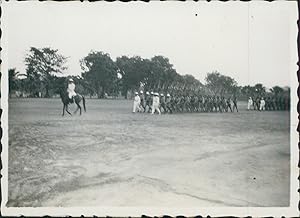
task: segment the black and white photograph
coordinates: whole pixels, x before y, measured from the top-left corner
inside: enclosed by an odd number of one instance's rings
[[[298,21],[297,1],[199,2],[190,1],[110,2],[85,2],[26,1],[22,2],[1,2],[2,11],[1,22],[1,75],[1,126],[3,131],[1,160],[3,165],[1,183],[2,196],[1,215],[49,216],[160,216],[164,215],[177,216],[298,216],[299,188],[297,115],[298,61],[297,47]]]

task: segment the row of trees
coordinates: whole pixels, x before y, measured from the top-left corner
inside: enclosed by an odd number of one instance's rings
[[[85,95],[96,96],[100,98],[104,97],[106,92],[109,95],[122,95],[126,97],[128,92],[140,89],[160,91],[162,90],[171,92],[175,90],[180,90],[188,92],[201,92],[202,94],[217,95],[243,95],[247,96],[257,94],[265,94],[266,90],[261,83],[254,86],[249,86],[239,87],[235,80],[216,71],[207,74],[204,85],[193,76],[188,74],[184,75],[178,74],[170,62],[168,58],[161,56],[155,56],[149,60],[138,56],[129,57],[125,56],[117,57],[115,62],[111,59],[110,55],[101,51],[92,51],[79,61],[82,71],[80,76],[72,76],[75,79],[77,92],[81,93]],[[31,47],[25,58],[26,72],[22,74],[15,69],[9,69],[9,93],[26,93],[26,95],[33,97],[50,97],[59,93],[60,90],[66,88],[66,79],[64,75],[68,58],[60,54],[57,49],[47,48],[39,48]],[[276,94],[281,94],[286,90],[277,86],[271,90]]]

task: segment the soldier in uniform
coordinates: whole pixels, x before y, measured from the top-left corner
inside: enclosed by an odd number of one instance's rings
[[[177,95],[170,97],[171,99],[170,98],[170,103],[172,111],[173,112],[177,112],[177,106],[176,108],[177,101],[176,103],[177,99],[176,101],[177,97]]]
[[[223,95],[221,98],[221,106],[222,110],[227,112],[229,110],[226,110],[227,106],[226,108],[226,103],[225,98]]]
[[[214,102],[213,104],[213,98],[210,96],[208,96],[208,112],[213,112],[214,104],[213,106]]]
[[[270,106],[270,104],[271,100],[269,95],[265,100],[265,109],[269,111],[270,109],[271,104]]]
[[[233,98],[233,107],[232,112],[233,110],[233,113],[235,108],[238,113],[237,103],[237,99],[235,95]]]
[[[160,102],[160,107],[159,107],[162,113],[162,111],[161,109],[162,107],[165,114],[167,111],[165,101],[165,97],[163,93],[161,93]]]
[[[216,101],[218,111],[222,113],[223,112],[222,109],[221,104],[221,100],[219,96],[217,96]]]
[[[196,112],[195,97],[193,94],[190,99],[190,111],[192,112]]]
[[[217,112],[217,105],[216,98],[217,97],[213,96],[212,101],[212,112],[215,112],[213,111]]]
[[[228,112],[228,107],[232,113],[233,111],[231,105],[231,99],[229,96],[226,101],[227,106],[227,110]]]
[[[152,112],[153,108],[152,109],[153,103],[154,93],[152,90],[151,92],[150,95],[151,93],[150,104],[150,112]]]
[[[191,98],[190,97],[187,93],[184,97],[184,110],[187,112],[191,112],[190,103]]]
[[[181,96],[179,99],[179,106],[180,112],[184,112],[184,103],[185,101],[184,96]]]
[[[275,98],[275,104],[276,110],[280,110],[280,103],[279,98],[277,95]]]
[[[198,99],[198,109],[200,112],[204,112],[204,106],[203,97],[201,94]]]
[[[194,96],[194,108],[195,112],[199,112],[200,110],[200,99],[197,94]]]
[[[141,111],[140,110],[140,98],[137,91],[136,93],[135,91],[135,95],[133,105],[133,113]]]
[[[140,102],[141,100],[140,104],[140,108],[144,110],[143,111],[144,113],[146,109],[145,101],[145,97],[142,90],[140,92]],[[142,112],[142,110],[140,111]]]
[[[172,113],[173,112],[171,102],[171,97],[169,93],[168,93],[166,97],[166,102],[165,102],[167,110],[170,112],[168,113]]]
[[[251,110],[252,106],[253,106],[253,102],[252,97],[249,97],[248,102],[247,110]]]
[[[272,98],[272,110],[276,110],[276,100],[274,95]]]
[[[159,95],[158,93],[154,93],[152,108],[152,112],[151,113],[152,115],[157,111],[160,116],[161,113],[159,108],[160,102]]]
[[[145,107],[144,112],[150,112],[151,108],[151,97],[149,92],[147,90],[145,100]],[[147,108],[148,106],[148,111],[147,110]]]
[[[262,97],[260,101],[260,106],[259,110],[261,111],[265,110],[265,101],[263,97]]]
[[[260,98],[257,96],[255,100],[256,111],[257,110],[261,109],[260,108]]]
[[[287,110],[290,110],[290,99],[289,95],[286,99],[286,106]]]
[[[285,102],[283,97],[281,96],[279,100],[280,104],[280,110],[284,110],[285,106],[284,107]]]
[[[209,111],[209,97],[207,96],[205,96],[204,103],[204,111],[207,112]]]

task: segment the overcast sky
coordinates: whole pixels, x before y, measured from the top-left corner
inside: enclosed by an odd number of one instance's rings
[[[296,53],[297,15],[297,7],[296,2],[242,2],[196,2],[155,2],[145,3],[141,2],[123,3],[117,2],[113,3],[99,2],[93,3],[69,2],[1,2],[4,6],[4,29],[8,35],[8,68],[15,68],[21,72],[25,72],[24,57],[31,46],[38,47],[50,47],[58,49],[61,54],[69,57],[67,74],[81,74],[79,61],[92,50],[103,51],[110,54],[113,59],[122,55],[138,55],[144,58],[150,58],[156,55],[162,55],[168,57],[179,74],[192,74],[203,83],[207,72],[218,71],[223,74],[233,77],[241,85],[262,83],[269,87],[276,85],[289,85],[289,74],[297,72],[291,72],[292,56]]]

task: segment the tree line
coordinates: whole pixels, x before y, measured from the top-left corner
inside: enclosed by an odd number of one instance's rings
[[[178,74],[176,70],[167,57],[161,56],[155,56],[149,59],[138,56],[129,57],[124,55],[119,57],[114,61],[109,54],[102,51],[96,51],[92,50],[84,57],[79,61],[82,71],[80,76],[67,76],[74,78],[76,85],[76,91],[84,95],[95,96],[98,98],[103,98],[108,95],[111,96],[123,96],[127,98],[128,94],[139,89],[171,92],[179,90],[186,93],[200,93],[204,95],[224,96],[229,95],[234,95],[242,97],[273,94],[274,95],[289,95],[289,88],[284,89],[283,87],[275,86],[268,90],[261,84],[257,84],[254,86],[238,86],[237,82],[231,77],[223,75],[217,71],[207,73],[204,84],[190,74],[182,75]],[[64,73],[66,69],[67,57],[59,53],[57,49],[47,47],[43,48],[30,47],[25,57],[24,61],[26,68],[24,73],[18,72],[16,68],[9,69],[9,90],[10,96],[14,95],[32,97],[52,97],[58,94],[61,90],[66,88],[66,77]]]

